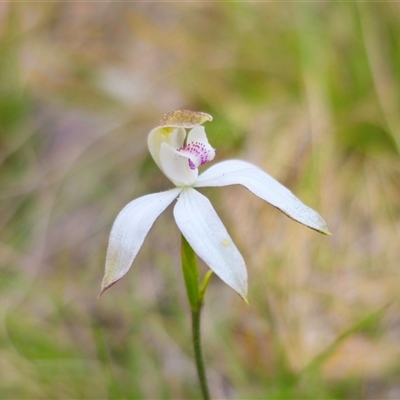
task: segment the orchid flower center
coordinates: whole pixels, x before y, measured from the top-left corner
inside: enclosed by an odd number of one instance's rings
[[[178,152],[184,153],[188,158],[188,162],[190,169],[194,170],[200,166],[212,160],[215,155],[215,151],[207,144],[200,142],[191,142],[186,145],[178,149]]]

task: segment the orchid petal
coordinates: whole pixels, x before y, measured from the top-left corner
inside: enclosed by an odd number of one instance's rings
[[[223,224],[208,199],[197,191],[191,188],[185,188],[181,193],[177,203],[174,208],[174,215],[177,225],[184,236],[198,256],[227,284],[233,289],[246,301],[247,291],[247,273],[245,263],[242,256],[232,240]]]
[[[180,152],[169,145],[165,143],[162,143],[160,153],[160,160],[162,169],[164,173],[176,186],[180,186],[193,185],[198,177],[198,168],[192,170],[189,166],[189,162],[190,156],[182,152]]]
[[[187,138],[187,144],[194,142],[199,142],[209,144],[208,139],[206,135],[205,128],[202,126],[197,126],[189,131]]]
[[[326,223],[318,213],[304,204],[285,187],[269,175],[257,167],[247,162],[236,160],[229,160],[216,164],[200,175],[194,187],[218,187],[237,184],[241,184],[256,195],[280,210],[289,217],[321,233],[329,235],[330,234]]]
[[[188,154],[191,161],[189,165],[192,169],[196,168],[214,159],[215,157],[215,149],[209,144],[208,139],[206,135],[204,127],[199,126],[192,129],[189,133],[186,142],[186,146],[179,149],[180,152]]]
[[[160,169],[164,172],[161,165],[160,156],[160,150],[162,143],[167,143],[171,146],[176,149],[180,148],[183,146],[186,135],[186,131],[182,128],[170,127],[156,127],[149,133],[148,138],[148,147],[152,157]]]
[[[185,128],[193,128],[207,121],[212,121],[212,116],[205,113],[186,110],[175,110],[164,115],[153,130],[148,134],[148,147],[150,152],[158,167],[162,170],[159,156],[161,145],[162,143],[166,142],[176,149],[180,148],[183,146],[186,135]]]
[[[141,247],[145,238],[157,217],[166,209],[179,194],[182,189],[176,188],[165,192],[147,195],[134,200],[126,205],[119,214],[116,219],[112,228],[107,251],[105,272],[102,283],[101,293],[102,293],[123,277],[130,269],[133,261]]]

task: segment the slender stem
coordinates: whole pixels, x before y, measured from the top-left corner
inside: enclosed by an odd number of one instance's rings
[[[201,335],[201,315],[202,303],[196,310],[192,310],[191,314],[192,316],[192,335],[195,358],[197,371],[202,394],[204,400],[209,400],[210,398],[205,370],[203,358],[202,353],[202,349],[200,337]]]
[[[201,287],[199,284],[199,274],[196,254],[182,234],[182,247],[181,251],[182,255],[182,267],[188,298],[190,304],[192,321],[192,336],[195,359],[197,372],[202,394],[203,400],[210,400],[210,398],[205,369],[202,352],[201,339],[201,314],[205,292],[211,276],[212,272],[209,271],[205,276]]]

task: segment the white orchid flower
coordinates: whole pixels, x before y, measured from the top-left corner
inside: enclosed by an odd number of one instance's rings
[[[179,229],[195,252],[219,278],[232,288],[245,300],[247,295],[247,273],[244,260],[210,202],[207,198],[197,191],[196,188],[221,186],[240,184],[293,219],[323,234],[329,234],[326,223],[319,214],[304,204],[285,187],[259,168],[247,162],[236,160],[230,160],[217,163],[199,176],[198,167],[212,160],[215,155],[215,151],[208,142],[204,127],[200,124],[213,119],[208,114],[183,110],[178,110],[165,115],[156,127],[148,135],[148,147],[153,158],[161,170],[176,187],[168,191],[147,195],[134,200],[124,207],[117,217],[112,228],[107,252],[105,273],[102,284],[101,294],[119,280],[128,272],[150,229],[159,215],[178,197],[178,200],[174,208],[174,218]]]

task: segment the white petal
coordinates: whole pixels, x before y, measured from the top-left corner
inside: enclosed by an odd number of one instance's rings
[[[164,173],[176,186],[180,186],[193,185],[198,177],[198,169],[190,169],[189,164],[189,157],[184,153],[179,152],[175,149],[166,143],[161,143],[160,160],[162,168]]]
[[[199,166],[204,164],[214,159],[215,157],[215,149],[210,145],[203,126],[199,126],[194,128],[189,132],[187,137],[185,149],[190,146],[191,143],[202,143],[201,150],[201,154],[197,154],[197,157],[200,157],[201,161],[202,162],[198,162],[197,158],[191,158],[194,164]]]
[[[164,127],[156,127],[149,133],[148,138],[148,147],[151,154],[158,167],[162,170],[160,159],[160,152],[162,143],[166,143],[170,144],[173,148],[177,149],[181,148],[184,144],[184,140],[186,136],[186,132],[184,128]]]
[[[113,225],[110,236],[106,259],[106,266],[102,284],[101,294],[125,275],[129,270],[135,257],[140,249],[147,234],[156,219],[166,208],[180,193],[180,189],[176,188],[168,191],[144,196],[134,200],[124,207],[117,217]]]
[[[242,185],[259,197],[273,205],[291,218],[315,230],[325,234],[330,234],[327,226],[325,222],[317,212],[305,205],[284,186],[269,175],[257,167],[247,162],[236,160],[229,160],[214,165],[202,174],[197,180],[195,187],[217,187],[238,184]]]
[[[208,199],[192,188],[185,188],[181,193],[177,203],[174,208],[174,217],[179,228],[184,236],[198,256],[227,284],[246,300],[247,292],[247,273],[245,263],[242,256],[232,240]]]
[[[207,143],[208,145],[208,139],[205,132],[205,128],[202,126],[198,126],[192,129],[191,129],[189,133],[188,134],[186,143],[197,142],[203,143]]]

